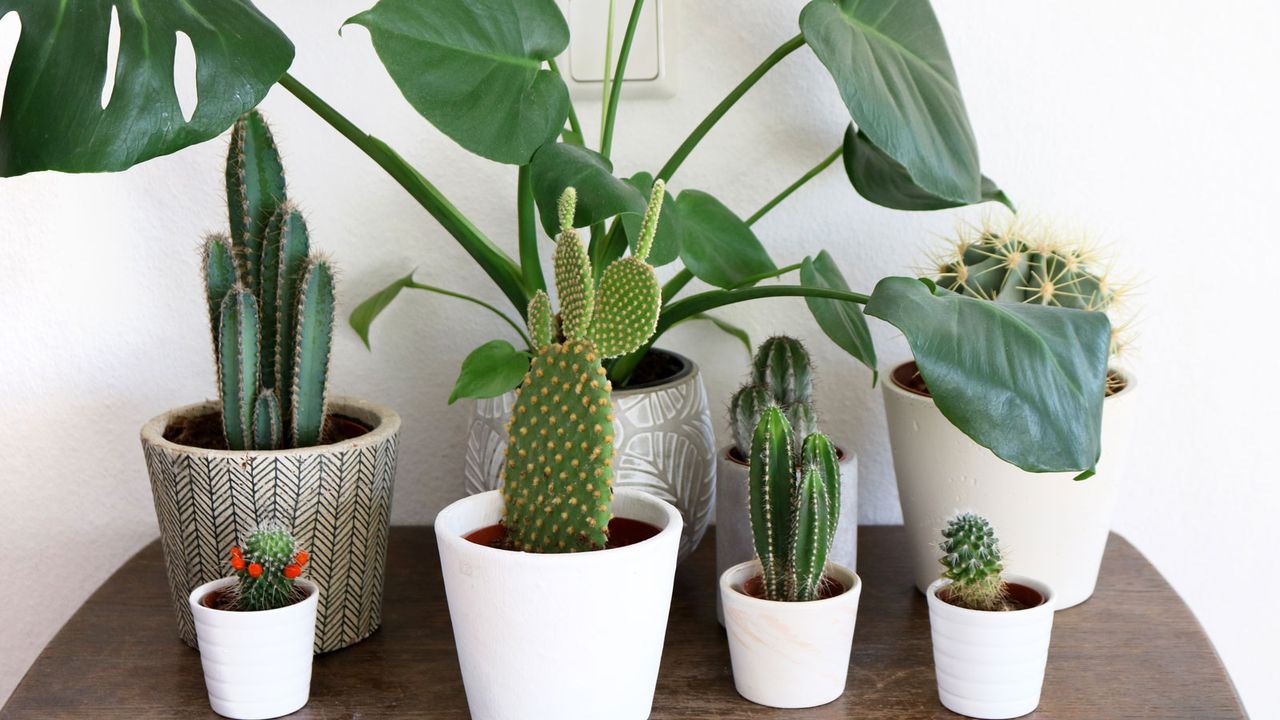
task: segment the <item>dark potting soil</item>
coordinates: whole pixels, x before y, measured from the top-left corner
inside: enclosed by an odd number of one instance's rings
[[[819,587],[818,600],[826,600],[843,594],[847,589],[839,582],[829,577],[824,576]],[[742,592],[751,597],[759,599],[766,599],[764,589],[762,575],[755,575],[747,580],[743,585]]]
[[[214,450],[227,450],[220,412],[211,412],[199,416],[178,418],[167,427],[163,435],[164,439],[182,446]],[[327,417],[321,440],[322,445],[332,444],[358,437],[370,432],[370,428],[353,418],[331,412]]]
[[[605,549],[613,549],[635,544],[650,539],[661,532],[660,528],[644,522],[627,518],[615,517],[609,521],[608,530],[609,539]],[[507,550],[512,550],[507,544],[505,525],[498,523],[474,531],[466,535],[465,539],[476,544]]]
[[[1001,611],[1015,611],[1024,610],[1040,606],[1045,602],[1044,596],[1033,588],[1017,583],[1006,583],[1007,596],[1005,602],[1005,606]],[[954,601],[947,592],[948,588],[944,587],[938,591],[937,595],[940,600],[957,607],[967,607]]]
[[[892,372],[891,381],[908,392],[927,397],[932,396],[918,368],[918,365],[913,361],[900,366]],[[1106,396],[1111,396],[1117,394],[1126,387],[1126,382],[1121,374],[1113,370],[1108,370],[1106,385]]]
[[[616,389],[635,389],[667,382],[688,371],[689,367],[685,361],[678,356],[668,352],[654,349],[646,353],[625,385]]]
[[[235,593],[230,590],[216,590],[207,594],[201,599],[200,604],[211,609],[233,612],[250,612],[237,605]],[[284,607],[300,602],[307,597],[307,592],[295,586],[293,595]]]

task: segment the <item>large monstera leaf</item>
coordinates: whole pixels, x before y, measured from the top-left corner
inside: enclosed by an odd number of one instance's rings
[[[98,172],[121,170],[217,136],[245,112],[257,105],[292,62],[294,47],[287,37],[247,0],[0,0],[0,17],[16,10],[21,20],[21,33],[11,66],[0,117],[0,175],[13,176],[35,171]],[[184,119],[175,88],[174,62],[177,32],[189,37],[196,57],[197,105],[189,122]],[[120,43],[112,91],[106,107],[101,106],[108,65],[107,53],[113,6],[118,18]]]
[[[845,168],[851,182],[861,196],[883,207],[907,211],[948,209],[960,206],[964,203],[937,197],[915,184],[906,168],[871,143],[865,134],[851,125],[846,133],[842,155]],[[983,175],[981,181],[981,201],[993,201],[1002,203],[1012,211],[1017,211],[1011,200],[991,179]]]
[[[569,143],[549,143],[537,150],[530,164],[531,182],[542,225],[548,236],[555,237],[559,230],[557,204],[566,187],[575,187],[577,196],[573,226],[585,227],[624,213],[640,216],[644,213],[647,198],[636,187],[614,176],[611,162],[593,150]]]
[[[928,0],[812,0],[801,13],[800,25],[805,40],[831,74],[854,121],[874,144],[903,166],[916,184],[930,195],[964,205],[982,200],[982,185],[976,144],[944,37]]]
[[[567,87],[557,74],[541,66],[567,48],[570,30],[554,0],[380,0],[374,7],[347,20],[369,29],[377,54],[395,83],[415,110],[462,147],[485,158],[509,164],[526,164],[537,148],[555,138],[567,119],[569,103]]]

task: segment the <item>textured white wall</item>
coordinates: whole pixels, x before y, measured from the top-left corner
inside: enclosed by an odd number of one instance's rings
[[[1124,269],[1142,277],[1139,371],[1143,406],[1117,526],[1163,571],[1204,622],[1255,718],[1280,716],[1273,649],[1280,641],[1274,598],[1280,597],[1272,525],[1280,507],[1276,472],[1259,450],[1273,445],[1280,394],[1264,372],[1275,369],[1274,273],[1280,266],[1276,225],[1280,59],[1280,8],[1260,0],[1222,3],[1077,1],[965,3],[937,0],[983,153],[984,167],[1020,204],[1092,229],[1119,251]],[[224,141],[214,141],[118,175],[39,175],[0,181],[0,428],[0,586],[0,699],[7,696],[37,652],[95,587],[157,532],[136,431],[147,417],[214,393],[196,250],[201,233],[225,227],[221,179]],[[415,266],[422,281],[465,289],[500,304],[502,299],[440,228],[374,165],[279,88],[263,103],[285,154],[291,193],[307,211],[315,242],[341,264],[341,312]],[[506,332],[497,320],[442,297],[406,296],[376,325],[372,355],[346,330],[337,341],[332,387],[395,405],[406,419],[394,521],[422,524],[459,492],[466,405],[444,405],[459,362],[474,345]],[[514,253],[514,170],[467,156],[414,114],[381,70],[363,29],[334,30],[368,0],[299,4],[273,0],[260,4],[299,44],[294,73],[366,129],[396,146],[495,239]],[[674,188],[706,188],[745,216],[836,146],[846,119],[837,94],[811,53],[804,49],[787,60],[734,110],[676,177]],[[776,45],[794,33],[801,0],[743,3],[737,0],[683,2],[683,88],[673,100],[623,103],[616,153],[620,175],[655,167],[718,99]],[[911,214],[883,210],[860,200],[834,168],[758,223],[757,231],[778,260],[792,261],[823,246],[832,251],[854,287],[868,290],[878,276],[909,271],[969,211]],[[781,329],[810,338],[819,364],[823,421],[860,454],[862,522],[900,521],[880,400],[865,371],[824,341],[799,300],[772,300],[724,312],[759,338]],[[686,329],[671,334],[664,343],[697,359],[708,371],[708,392],[721,407],[745,368],[741,347],[715,333]],[[906,357],[905,343],[889,327],[872,321],[885,368]],[[599,104],[583,103],[580,114],[594,133]]]

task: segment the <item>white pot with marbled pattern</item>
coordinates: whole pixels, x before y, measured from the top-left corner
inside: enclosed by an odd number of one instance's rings
[[[684,523],[679,552],[681,562],[693,552],[706,532],[715,502],[716,479],[715,442],[710,410],[699,367],[691,360],[671,351],[653,350],[670,358],[680,368],[665,380],[614,391],[612,396],[615,408],[615,473],[617,487],[638,488],[670,503],[680,511]],[[514,391],[498,397],[476,401],[469,428],[464,472],[465,492],[470,495],[499,488],[503,449],[507,443],[506,424],[515,402]]]

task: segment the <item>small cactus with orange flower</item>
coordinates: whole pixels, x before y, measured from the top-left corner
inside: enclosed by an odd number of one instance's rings
[[[302,594],[295,586],[295,581],[303,572],[309,559],[308,552],[299,549],[289,530],[277,524],[267,523],[261,525],[251,533],[243,548],[238,545],[231,548],[230,561],[239,582],[234,595],[236,609],[254,611],[277,609],[295,603]]]

